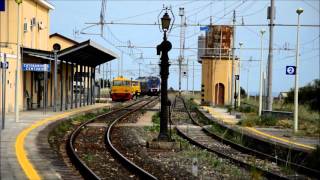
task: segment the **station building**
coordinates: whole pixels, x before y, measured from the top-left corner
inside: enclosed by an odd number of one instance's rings
[[[202,64],[202,70],[201,93],[201,104],[220,105],[231,104],[231,98],[233,98],[233,95],[231,95],[232,77],[232,54],[231,47],[233,39],[232,35],[234,30],[232,26],[216,25],[209,25],[206,34],[198,37],[198,62]],[[239,62],[239,58],[236,57],[234,64],[234,75],[239,74],[238,67]]]
[[[61,110],[78,107],[94,103],[95,73],[95,68],[99,65],[117,58],[117,55],[111,51],[90,40],[82,42],[78,42],[57,33],[49,35],[50,29],[50,19],[49,12],[55,9],[47,0],[23,0],[19,6],[14,0],[4,0],[3,8],[0,11],[0,61],[6,60],[9,64],[8,68],[5,72],[5,88],[1,87],[4,80],[2,76],[3,69],[0,69],[0,102],[3,102],[1,93],[5,91],[5,106],[6,112],[14,112],[15,102],[16,66],[18,61],[18,106],[20,111],[25,110],[55,106],[57,110]],[[57,43],[61,46],[61,50],[56,53],[57,55],[56,67],[57,71],[57,79],[54,78],[55,66],[55,60],[52,46]],[[42,69],[35,67],[41,65]],[[58,83],[55,89],[55,81]],[[18,48],[18,37],[20,43]],[[18,36],[18,26],[20,32]],[[0,107],[2,108],[2,103],[0,103]]]

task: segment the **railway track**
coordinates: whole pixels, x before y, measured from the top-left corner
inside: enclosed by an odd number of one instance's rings
[[[71,161],[75,167],[85,179],[137,179],[141,178],[156,179],[155,177],[138,166],[125,157],[125,155],[121,154],[112,143],[112,140],[116,139],[116,137],[112,137],[112,132],[114,127],[118,122],[141,109],[158,98],[144,98],[126,106],[102,115],[101,115],[89,120],[82,124],[71,133],[67,142],[67,153]]]
[[[251,153],[247,148],[245,152],[238,149],[240,148],[233,148],[237,145],[231,146],[229,141],[227,145],[222,141],[208,134],[208,131],[205,130],[206,128],[200,126],[187,109],[184,100],[176,96],[173,106],[172,110],[173,112],[172,121],[176,126],[177,134],[186,139],[191,143],[201,148],[214,153],[233,162],[246,169],[250,171],[254,169],[260,173],[263,176],[269,179],[287,179],[306,178],[305,176],[294,173],[286,173],[278,166],[273,162],[269,161],[268,158],[258,158],[255,154],[254,149]],[[261,154],[258,156],[261,157]]]

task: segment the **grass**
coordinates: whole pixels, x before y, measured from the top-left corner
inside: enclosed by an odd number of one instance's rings
[[[237,179],[247,179],[244,177],[246,177],[243,173],[239,168],[239,167],[232,165],[231,164],[228,160],[223,159],[212,153],[205,150],[203,150],[192,145],[186,140],[180,137],[176,134],[174,132],[173,137],[175,141],[180,142],[184,150],[182,152],[182,156],[188,159],[192,159],[195,158],[198,160],[198,164],[204,164],[204,163],[209,165],[209,169],[212,169],[222,174],[228,174],[232,177]]]
[[[238,110],[243,113],[243,117],[239,125],[252,127],[253,126],[275,126],[289,129],[293,128],[293,123],[292,118],[286,118],[278,119],[275,117],[269,116],[261,118],[257,117],[257,109],[258,105],[258,101],[251,98],[249,101],[247,99],[243,99],[243,102],[253,105],[250,109],[249,106],[245,105]],[[320,136],[320,119],[319,112],[313,111],[306,105],[299,105],[298,113],[299,125],[299,133],[294,135],[301,136]],[[273,110],[277,111],[281,111],[294,112],[294,104],[287,104],[280,101],[274,101],[273,106]]]
[[[94,155],[92,154],[85,154],[83,158],[85,162],[93,162],[94,160]]]
[[[148,126],[144,127],[145,132],[146,131],[153,132],[160,132],[160,113],[159,112],[155,113],[152,117],[153,126],[152,124],[152,126]]]

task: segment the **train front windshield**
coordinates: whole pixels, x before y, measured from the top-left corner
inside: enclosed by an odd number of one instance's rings
[[[117,80],[113,81],[113,84],[111,85],[116,86],[130,86],[130,81],[122,81]]]
[[[137,81],[132,81],[132,86],[139,86],[139,82]]]

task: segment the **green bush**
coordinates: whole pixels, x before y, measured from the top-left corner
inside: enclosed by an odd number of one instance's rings
[[[299,104],[305,104],[309,106],[312,110],[314,110],[318,111],[320,106],[320,79],[315,79],[314,81],[310,83],[303,87],[299,88],[299,95],[298,93],[299,99]],[[292,89],[288,92],[288,96],[289,97],[285,98],[285,103],[293,103],[294,99],[294,89]]]
[[[259,123],[260,125],[271,126],[275,126],[277,124],[277,120],[275,116],[269,115],[264,115],[266,116],[262,116],[261,119],[260,123]]]
[[[252,127],[256,125],[259,121],[260,119],[258,117],[254,117],[250,116],[251,117],[247,117],[238,122],[238,125]]]
[[[242,112],[246,113],[255,112],[255,109],[252,107],[248,105],[243,105],[239,107],[239,111]]]

